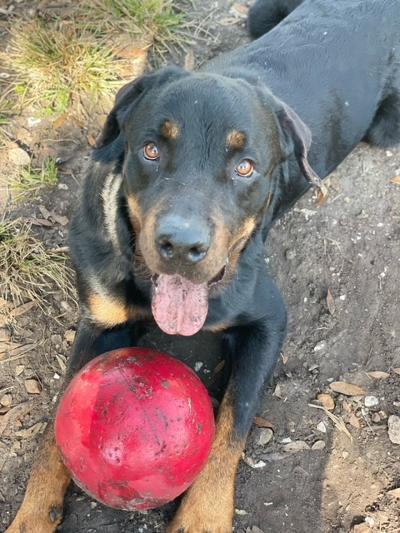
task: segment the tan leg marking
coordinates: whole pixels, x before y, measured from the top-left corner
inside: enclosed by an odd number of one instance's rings
[[[174,519],[168,529],[168,533],[232,533],[232,528],[234,508],[234,498],[235,478],[238,465],[245,443],[234,440],[233,435],[234,421],[231,396],[228,392],[225,396],[219,411],[216,436],[209,459],[204,469],[185,495]]]
[[[5,533],[53,533],[61,521],[64,496],[71,479],[70,475],[62,461],[55,441],[53,427],[46,429],[41,449],[32,469],[22,504],[14,520]]]
[[[97,323],[109,328],[122,324],[130,320],[140,320],[149,316],[149,312],[138,307],[128,306],[124,303],[115,299],[94,293],[89,296],[89,306],[91,318],[93,318]]]

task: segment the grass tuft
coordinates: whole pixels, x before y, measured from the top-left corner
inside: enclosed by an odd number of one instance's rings
[[[52,253],[45,248],[44,244],[32,235],[30,223],[18,220],[0,224],[0,297],[11,302],[16,306],[20,305],[28,301],[33,301],[45,312],[48,305],[48,297],[56,291],[61,291],[65,299],[70,299],[74,293],[72,269],[67,265],[67,257],[63,254]]]
[[[54,19],[45,21],[37,19],[30,23],[15,24],[11,31],[7,55],[2,55],[16,75],[14,92],[21,107],[31,104],[44,116],[60,115],[72,109],[77,116],[91,111],[86,108],[104,101],[108,102],[110,98],[120,86],[129,71],[126,67],[126,57],[121,56],[116,45],[121,37],[125,36],[128,41],[139,42],[145,49],[152,43],[153,49],[159,57],[171,46],[182,46],[189,38],[183,29],[185,16],[174,9],[172,0],[94,0],[90,2],[77,3],[68,20]]]
[[[16,178],[13,179],[10,186],[11,191],[16,201],[26,200],[29,197],[34,197],[44,186],[55,186],[58,182],[58,172],[56,163],[54,159],[47,159],[43,164],[41,169],[38,170],[31,167],[23,168]]]
[[[183,35],[180,29],[184,24],[185,20],[183,13],[179,13],[174,9],[172,0],[94,0],[87,7],[87,16],[97,28],[106,33],[114,33],[119,30],[138,37],[145,36],[154,42],[155,51],[162,54],[163,48],[179,43],[182,39]]]
[[[96,39],[90,32],[80,32],[72,25],[64,25],[60,24],[51,26],[40,21],[36,21],[28,25],[19,25],[14,27],[11,34],[8,59],[18,78],[16,93],[22,101],[35,105],[48,115],[64,113],[72,104],[79,107],[83,96],[88,95],[94,102],[104,95],[110,95],[119,79],[112,51],[103,40]]]

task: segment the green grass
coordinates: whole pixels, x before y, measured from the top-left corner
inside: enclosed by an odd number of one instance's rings
[[[45,248],[44,244],[32,234],[30,224],[18,219],[13,221],[0,223],[0,297],[12,302],[16,306],[29,301],[34,301],[45,312],[47,305],[47,297],[56,290],[61,292],[65,298],[72,298],[74,294],[72,269],[67,265],[67,257],[63,254],[52,253]]]
[[[172,0],[92,0],[86,8],[88,16],[97,27],[108,33],[112,33],[119,30],[140,37],[144,37],[153,41],[157,52],[162,53],[162,48],[168,48],[169,44],[177,44],[182,40],[183,34],[180,30],[184,24],[184,15],[174,10]]]
[[[111,50],[104,41],[96,38],[88,32],[81,32],[70,26],[64,28],[59,24],[48,25],[38,20],[28,25],[18,25],[12,31],[8,59],[17,77],[15,92],[21,101],[33,104],[45,114],[62,114],[73,105],[79,109],[83,95],[89,96],[95,103],[99,98],[112,93],[119,79],[115,59]]]
[[[30,167],[22,169],[18,176],[12,180],[10,187],[12,193],[16,201],[24,200],[30,197],[35,197],[42,188],[48,186],[55,186],[58,182],[58,175],[56,163],[54,159],[47,159],[43,164],[41,169],[34,169]]]
[[[72,109],[79,115],[91,112],[86,107],[110,98],[121,85],[124,79],[124,60],[118,57],[117,48],[118,39],[122,36],[141,42],[144,46],[152,44],[155,52],[160,58],[170,46],[180,46],[188,37],[183,28],[185,23],[183,14],[173,10],[173,0],[94,0],[90,2],[78,3],[68,20],[53,19],[45,22],[36,18],[32,23],[15,24],[11,30],[10,41],[5,59],[16,74],[15,87],[15,94],[21,108],[30,104],[37,109],[38,116],[61,115]]]

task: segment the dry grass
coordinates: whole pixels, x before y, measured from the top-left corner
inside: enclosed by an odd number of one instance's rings
[[[80,32],[72,25],[63,26],[61,22],[49,27],[38,20],[28,25],[16,25],[12,30],[8,54],[10,63],[16,74],[17,79],[16,92],[22,104],[32,104],[41,110],[43,114],[62,114],[72,105],[80,107],[83,96],[89,96],[94,103],[103,97],[111,94],[119,82],[118,69],[112,51],[103,40],[96,39],[90,32]]]
[[[185,29],[186,23],[184,13],[176,11],[176,3],[171,0],[94,0],[85,7],[87,24],[98,31],[110,35],[121,32],[129,34],[136,38],[145,37],[153,42],[154,50],[158,56],[163,56],[165,51],[172,46],[180,46],[189,39]]]
[[[17,220],[0,224],[0,297],[11,302],[16,306],[31,300],[45,312],[48,304],[48,297],[60,290],[66,299],[72,299],[74,294],[73,275],[72,269],[67,265],[67,257],[63,254],[59,254],[46,250],[45,245],[33,235],[29,222]]]
[[[118,39],[124,36],[126,40],[138,41],[145,44],[153,43],[153,49],[159,56],[171,46],[179,46],[189,36],[183,31],[184,15],[173,10],[173,0],[93,0],[93,2],[78,2],[69,19],[63,20],[54,17],[45,21],[36,18],[33,22],[14,24],[11,30],[7,54],[3,54],[5,60],[16,76],[15,87],[15,94],[21,109],[31,104],[43,116],[60,115],[72,109],[76,115],[86,114],[92,110],[86,108],[108,100],[127,78],[126,60],[118,54]]]
[[[31,167],[23,168],[17,176],[11,181],[10,188],[14,199],[17,201],[25,200],[29,198],[35,197],[42,188],[48,186],[55,186],[58,182],[58,175],[56,163],[54,159],[47,159],[43,164],[41,169],[34,169]]]

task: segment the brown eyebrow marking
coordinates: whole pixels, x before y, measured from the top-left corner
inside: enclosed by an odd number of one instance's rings
[[[162,126],[161,129],[161,134],[167,139],[176,140],[178,137],[180,133],[180,129],[178,124],[170,120],[166,120]]]
[[[233,149],[240,149],[244,147],[246,142],[246,136],[244,133],[237,130],[233,130],[228,133],[228,134],[226,138],[226,144],[228,148]]]

